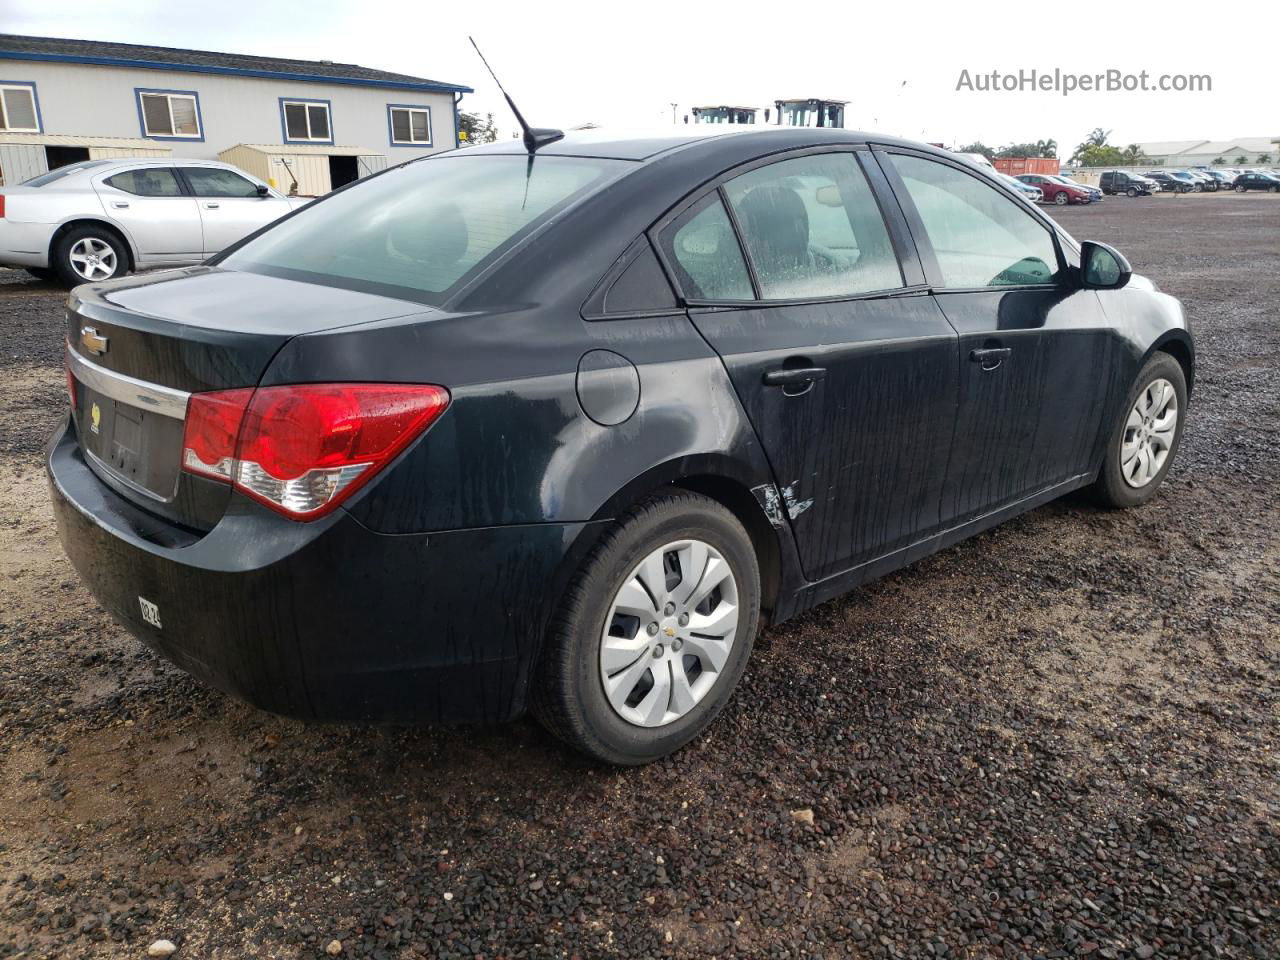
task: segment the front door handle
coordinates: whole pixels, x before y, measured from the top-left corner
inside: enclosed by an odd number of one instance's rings
[[[207,209],[217,209],[220,205],[216,202],[206,202],[204,206]]]
[[[827,372],[825,368],[817,367],[809,367],[789,368],[785,367],[766,371],[763,377],[764,384],[770,386],[786,386],[804,384],[824,379]]]
[[[983,370],[996,370],[1011,353],[1011,348],[1007,347],[975,349],[970,352],[969,360],[980,363]]]
[[[124,209],[129,207],[129,201],[121,201],[117,200],[112,202],[111,204],[113,208]]]

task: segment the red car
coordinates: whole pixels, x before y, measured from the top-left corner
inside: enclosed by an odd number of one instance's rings
[[[1090,192],[1083,187],[1056,176],[1041,174],[1023,174],[1015,178],[1042,191],[1044,202],[1052,202],[1059,205],[1071,203],[1089,203],[1092,199]]]

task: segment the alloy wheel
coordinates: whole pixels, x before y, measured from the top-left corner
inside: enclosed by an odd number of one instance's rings
[[[116,273],[117,257],[115,250],[105,241],[96,237],[84,237],[73,245],[69,252],[69,259],[76,274],[87,281],[107,279]]]
[[[669,543],[649,553],[628,575],[612,600],[600,645],[599,675],[607,701],[617,715],[633,725],[650,728],[665,726],[688,714],[712,689],[726,665],[737,633],[739,618],[738,587],[730,564],[714,546],[694,538]]]
[[[1143,488],[1159,475],[1170,455],[1177,431],[1179,413],[1177,395],[1172,383],[1162,378],[1153,381],[1140,392],[1127,418],[1119,453],[1121,474],[1128,485],[1134,488]]]

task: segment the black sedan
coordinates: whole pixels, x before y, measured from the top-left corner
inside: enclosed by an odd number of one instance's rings
[[[1233,185],[1236,192],[1245,192],[1251,190],[1259,190],[1271,192],[1280,192],[1280,179],[1270,174],[1255,172],[1246,172],[1237,176]]]
[[[284,715],[351,721],[506,721],[528,709],[571,745],[611,763],[650,762],[694,738],[728,702],[760,629],[1081,487],[1112,508],[1148,501],[1173,466],[1192,388],[1195,348],[1180,304],[1131,272],[1122,254],[1100,243],[1079,244],[1010,189],[946,151],[834,129],[786,129],[626,140],[549,134],[415,160],[342,189],[259,232],[200,267],[79,287],[68,300],[66,349],[70,415],[49,443],[48,468],[60,539],[101,604],[148,645],[206,682]]]

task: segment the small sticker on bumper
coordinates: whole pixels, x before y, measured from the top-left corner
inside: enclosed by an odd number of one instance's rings
[[[162,625],[158,605],[140,596],[138,598],[142,617],[144,621],[158,629],[162,629]]]

